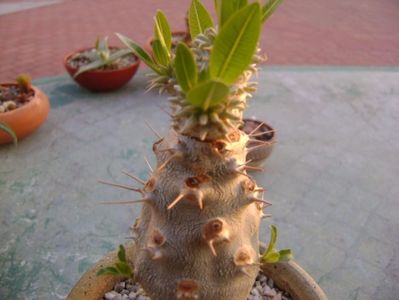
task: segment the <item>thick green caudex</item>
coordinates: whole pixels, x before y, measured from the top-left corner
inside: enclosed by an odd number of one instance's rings
[[[270,2],[262,7],[259,2],[250,2],[246,0],[214,0],[219,23],[215,26],[211,15],[200,0],[193,0],[188,12],[191,41],[174,44],[166,16],[158,10],[155,20],[155,33],[150,54],[132,40],[118,33],[118,37],[127,47],[154,71],[149,88],[156,88],[170,95],[172,127],[168,135],[154,143],[153,148],[157,161],[157,166],[146,181],[131,174],[126,174],[140,184],[141,188],[127,187],[141,195],[141,199],[131,201],[127,203],[143,203],[142,213],[133,226],[134,237],[138,251],[134,263],[134,275],[152,299],[200,299],[241,300],[246,299],[258,272],[260,263],[283,261],[291,257],[290,250],[275,250],[277,231],[275,227],[271,227],[271,240],[265,253],[259,254],[259,226],[261,219],[268,216],[263,210],[271,204],[263,198],[265,192],[246,171],[251,169],[245,156],[254,149],[246,147],[254,137],[241,131],[243,112],[247,105],[247,100],[256,89],[256,82],[250,81],[253,74],[257,72],[256,64],[262,61],[257,48],[263,21],[275,7],[270,8]],[[123,272],[123,266],[113,266],[103,272]]]

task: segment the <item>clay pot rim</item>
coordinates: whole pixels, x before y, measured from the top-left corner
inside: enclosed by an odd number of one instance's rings
[[[1,113],[0,114],[0,121],[2,121],[2,117],[8,117],[12,118],[13,115],[19,114],[24,111],[29,110],[35,104],[33,104],[39,100],[41,91],[40,89],[32,85],[31,90],[33,91],[33,95],[31,100],[24,104],[20,107],[13,110]],[[0,86],[14,86],[18,85],[18,83],[9,81],[11,82],[0,82]]]
[[[268,264],[262,264],[261,268],[264,273],[275,281],[277,286],[288,292],[293,296],[294,300],[329,300],[324,292],[309,274],[298,265],[294,260],[288,262],[284,262]],[[88,300],[97,299],[103,296],[106,292],[111,291],[114,284],[124,279],[122,277],[109,275],[100,277],[96,275],[97,271],[101,268],[114,264],[117,260],[117,250],[108,253],[104,256],[83,274],[68,295],[67,300],[79,300],[84,298]],[[135,252],[135,246],[134,242],[130,242],[125,245],[128,259],[134,258]],[[297,285],[304,285],[303,291],[296,291]],[[264,245],[260,244],[260,251],[264,250]],[[269,275],[274,273],[277,276]],[[94,290],[95,286],[99,289]]]
[[[91,74],[89,73],[98,74],[107,74],[121,71],[134,68],[138,66],[140,64],[140,60],[134,53],[130,53],[135,57],[135,62],[125,67],[111,70],[103,70],[97,69],[85,72],[79,75],[79,76],[83,74]],[[72,55],[85,51],[90,50],[95,48],[93,47],[86,47],[82,48],[79,48],[65,55],[63,60],[65,68],[70,68],[73,72],[77,72],[78,68],[71,66],[68,62],[68,61]],[[110,49],[123,49],[122,47],[114,46],[109,46]]]

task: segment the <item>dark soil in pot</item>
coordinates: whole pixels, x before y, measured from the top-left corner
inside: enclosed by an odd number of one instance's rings
[[[42,125],[47,118],[50,107],[47,95],[45,94],[38,88],[30,85],[26,86],[19,84],[10,82],[0,84],[0,123],[4,124],[14,132],[18,140],[21,140],[32,133]],[[4,132],[0,131],[0,145],[12,143],[12,138]]]
[[[33,89],[26,89],[16,84],[9,84],[1,85],[0,83],[0,113],[5,113],[17,109],[22,106],[26,104],[33,99],[34,93]]]

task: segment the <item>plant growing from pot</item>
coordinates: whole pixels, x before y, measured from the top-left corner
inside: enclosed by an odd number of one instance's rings
[[[20,140],[27,136],[37,129],[46,120],[49,110],[49,102],[47,96],[40,90],[32,85],[30,76],[26,74],[22,74],[16,77],[16,82],[10,82],[0,83],[0,144],[7,144],[12,142],[15,144],[17,140]]]
[[[289,249],[277,251],[275,245],[277,234],[276,228],[272,227],[269,247],[261,247],[259,240],[259,228],[262,219],[270,216],[264,212],[271,204],[264,199],[264,191],[246,171],[252,169],[245,156],[259,146],[248,147],[253,137],[240,130],[248,98],[255,90],[256,84],[249,79],[255,73],[258,60],[257,50],[262,24],[270,14],[269,3],[263,6],[258,2],[249,3],[244,0],[215,0],[219,26],[215,26],[208,11],[199,0],[193,0],[190,7],[189,20],[192,40],[191,47],[182,42],[172,52],[169,26],[161,11],[156,14],[156,50],[153,57],[131,39],[119,34],[119,39],[155,72],[151,84],[170,94],[172,128],[169,133],[154,143],[153,148],[157,161],[157,166],[146,181],[132,174],[125,173],[142,187],[133,187],[104,182],[110,185],[131,190],[139,195],[139,199],[122,202],[110,202],[106,204],[143,204],[141,214],[132,227],[135,243],[127,245],[125,259],[133,271],[135,280],[140,284],[151,299],[226,299],[238,300],[247,299],[260,269],[286,288],[295,299],[326,299],[319,287],[304,271],[293,262],[286,262],[292,256]],[[69,299],[98,299],[120,278],[96,277],[96,273],[125,275],[118,265],[121,261],[112,253],[89,271],[71,292]],[[168,78],[158,72],[161,63],[170,67],[170,74]],[[205,43],[209,46],[203,48],[197,46]],[[95,285],[99,290],[93,291]]]
[[[18,139],[14,131],[4,123],[0,123],[0,131],[1,131],[5,133],[11,138],[14,145],[17,145],[18,141]]]
[[[96,43],[94,48],[87,48],[78,50],[68,55],[64,59],[64,66],[68,72],[78,84],[92,91],[109,91],[117,89],[126,84],[136,73],[139,66],[139,60],[129,49],[125,48],[112,47],[108,46],[108,36],[103,39],[97,38]]]

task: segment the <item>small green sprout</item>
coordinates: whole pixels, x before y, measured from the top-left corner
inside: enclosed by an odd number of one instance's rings
[[[285,249],[277,251],[275,247],[277,241],[278,231],[277,233],[277,228],[274,224],[270,226],[271,230],[271,235],[268,247],[261,257],[261,262],[266,263],[286,262],[292,259],[293,255],[291,249]]]
[[[102,268],[97,272],[97,276],[108,275],[114,275],[127,277],[131,277],[133,273],[133,272],[130,266],[128,265],[126,257],[126,253],[125,249],[123,245],[119,245],[118,258],[118,262],[113,266]]]
[[[17,137],[15,133],[7,124],[3,123],[0,122],[0,131],[2,131],[9,135],[11,137],[14,144],[15,145],[17,145],[18,141]]]
[[[21,90],[27,92],[31,89],[32,83],[31,85],[32,80],[31,76],[28,74],[21,74],[16,77],[16,80]]]

